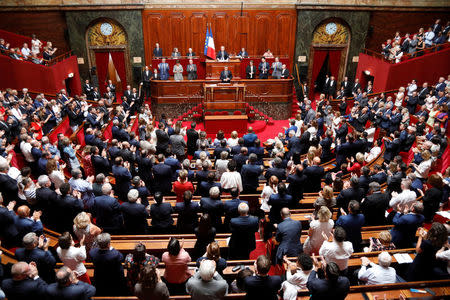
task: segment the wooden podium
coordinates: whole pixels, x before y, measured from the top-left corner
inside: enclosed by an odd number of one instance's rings
[[[232,74],[233,75],[233,79],[240,79],[240,67],[241,61],[238,59],[229,59],[228,61],[224,61],[208,60],[207,58],[206,63],[206,79],[220,79],[220,73],[225,69],[223,68],[227,66],[229,70]]]
[[[210,84],[204,83],[204,106],[206,110],[216,110],[220,109],[225,110],[241,110],[245,108],[245,95],[246,85],[238,83],[231,84],[225,83]]]

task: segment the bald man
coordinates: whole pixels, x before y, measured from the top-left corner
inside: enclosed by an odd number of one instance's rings
[[[283,261],[283,256],[293,257],[298,255],[303,250],[300,240],[302,228],[301,223],[292,219],[291,214],[289,208],[285,207],[281,211],[281,217],[283,221],[277,225],[276,240],[280,243],[277,250],[276,259],[276,264],[281,264]]]
[[[78,280],[74,272],[69,268],[64,266],[56,272],[56,283],[50,284],[47,288],[47,300],[70,299],[89,299],[95,295],[96,289],[91,285],[84,282]]]
[[[18,299],[23,299],[44,300],[47,286],[46,282],[38,276],[38,271],[35,263],[18,262],[13,265],[11,269],[11,274],[12,278],[5,279],[2,284],[2,288],[8,298],[13,300]]]
[[[38,235],[42,234],[43,230],[43,226],[40,218],[42,214],[40,211],[35,211],[30,219],[30,208],[25,205],[21,205],[17,210],[17,216],[15,224],[18,231],[18,238],[21,242],[22,239],[27,233],[32,232],[36,233]]]
[[[230,222],[231,236],[229,244],[229,252],[230,259],[248,259],[251,251],[255,249],[256,245],[255,234],[258,230],[258,218],[248,215],[249,208],[248,204],[244,203],[239,203],[238,209],[239,217],[232,218]]]

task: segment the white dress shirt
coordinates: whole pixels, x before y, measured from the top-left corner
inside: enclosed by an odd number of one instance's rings
[[[428,176],[428,174],[431,168],[432,163],[432,159],[428,159],[428,160],[425,161],[425,160],[420,163],[417,167],[415,172],[413,173],[419,178],[427,178]]]
[[[341,271],[347,269],[348,265],[348,260],[354,251],[352,243],[348,241],[345,241],[341,243],[338,243],[334,241],[332,242],[324,241],[319,251],[319,255],[324,256],[326,263],[332,262],[336,263]]]
[[[59,246],[56,251],[58,256],[65,266],[69,267],[70,269],[74,271],[77,276],[78,277],[86,273],[86,269],[83,263],[84,260],[86,260],[86,250],[85,246],[77,247],[72,246],[67,249],[61,249]]]
[[[241,193],[243,189],[242,183],[241,174],[235,171],[233,172],[227,172],[223,173],[220,181],[222,189],[227,189],[238,188],[238,189]]]
[[[439,253],[436,253],[436,258],[447,262],[447,271],[450,275],[450,250],[446,250]]]
[[[367,284],[365,285],[387,284],[396,282],[396,273],[395,269],[391,267],[385,268],[372,262],[370,264],[371,268],[367,268],[366,266],[362,266],[358,273],[358,279],[365,282]]]
[[[402,210],[405,206],[406,206],[410,207],[416,200],[416,194],[415,192],[408,189],[404,190],[400,193],[395,196],[392,197],[389,203],[390,207],[394,208],[395,209],[399,203]]]
[[[286,273],[286,281],[282,282],[283,298],[285,300],[297,300],[298,292],[303,289],[306,289],[306,284],[311,271],[312,270],[306,271],[299,269],[293,275],[289,269]]]
[[[25,158],[26,161],[29,162],[34,162],[35,160],[31,152],[32,147],[31,144],[24,141],[23,140],[20,144],[20,149]]]

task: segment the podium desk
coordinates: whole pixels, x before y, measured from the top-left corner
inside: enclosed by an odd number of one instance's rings
[[[245,95],[246,85],[239,83],[230,84],[222,83],[212,84],[204,83],[204,105],[206,110],[223,109],[229,110],[236,109],[243,109],[245,106]]]
[[[224,61],[208,60],[207,58],[206,63],[206,79],[220,79],[220,75],[221,73],[224,69],[224,67],[228,67],[229,71],[231,71],[232,75],[233,75],[233,79],[240,79],[240,73],[241,63],[240,59],[229,59],[228,61]]]
[[[247,131],[247,123],[248,119],[247,115],[207,115],[204,117],[205,127],[205,131],[210,134],[216,134],[219,130],[223,130],[225,134],[229,134],[233,131],[237,131],[237,132],[242,134]]]

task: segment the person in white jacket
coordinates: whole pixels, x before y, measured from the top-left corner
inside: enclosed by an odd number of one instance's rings
[[[59,246],[56,251],[59,257],[63,264],[72,270],[76,275],[79,280],[90,284],[91,283],[85,267],[83,261],[85,261],[87,256],[86,249],[84,243],[85,237],[84,234],[80,241],[80,247],[75,247],[75,244],[69,232],[65,232],[59,237],[58,242]]]

